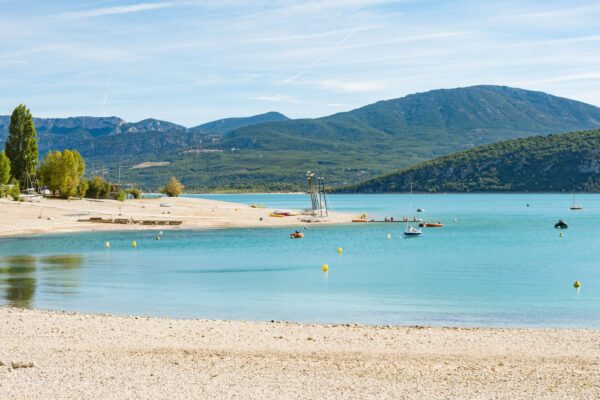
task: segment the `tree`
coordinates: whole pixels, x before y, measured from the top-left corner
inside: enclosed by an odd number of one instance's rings
[[[126,197],[125,190],[124,192],[121,188],[117,193],[116,200],[121,201],[125,201]]]
[[[41,162],[38,174],[43,184],[48,186],[49,190],[58,191],[63,198],[68,198],[76,194],[79,184],[80,179],[85,170],[85,163],[79,153],[75,150],[64,150],[63,152],[57,151],[53,153],[47,153]]]
[[[88,181],[89,185],[86,195],[89,198],[107,198],[110,193],[110,183],[105,181],[101,176],[97,176]]]
[[[10,161],[3,150],[0,154],[0,196],[3,197],[5,192],[5,186],[8,182],[10,178],[10,169],[11,171]]]
[[[171,177],[171,179],[168,184],[164,187],[160,189],[160,193],[166,194],[170,197],[178,197],[181,193],[184,188],[184,187],[175,177]]]
[[[89,181],[86,179],[82,179],[79,184],[77,190],[80,197],[80,198],[84,198],[88,190],[89,186]]]
[[[30,112],[25,105],[21,104],[13,111],[8,129],[9,133],[5,143],[6,155],[10,160],[12,176],[25,185],[29,184],[28,180],[33,174],[38,162],[38,156],[37,137],[32,116]]]

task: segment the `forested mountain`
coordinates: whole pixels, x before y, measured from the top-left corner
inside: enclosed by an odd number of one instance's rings
[[[410,95],[397,99],[378,102],[352,111],[321,118],[257,124],[235,130],[224,139],[223,146],[267,150],[305,150],[318,149],[343,150],[360,148],[374,150],[396,149],[401,154],[409,151],[423,157],[429,157],[481,144],[520,137],[600,127],[600,108],[583,103],[538,92],[499,86],[474,86],[465,88],[436,90]]]
[[[414,190],[424,192],[542,191],[585,191],[600,192],[600,129],[562,134],[515,139],[481,146],[439,157],[402,170],[393,172],[352,185],[333,190],[337,192],[354,193],[376,193],[408,191],[411,183]]]
[[[378,102],[358,109],[321,118],[291,120],[281,114],[273,112],[246,118],[229,118],[189,128],[163,121],[150,119],[130,124],[117,117],[102,118],[84,117],[57,119],[35,119],[39,140],[40,155],[52,149],[78,149],[85,159],[97,166],[102,165],[107,178],[114,179],[121,164],[121,176],[129,182],[140,184],[149,190],[161,186],[171,175],[180,178],[189,190],[241,189],[246,190],[280,187],[303,189],[306,169],[318,171],[333,186],[351,184],[390,171],[410,166],[435,157],[487,143],[536,135],[600,128],[600,108],[587,104],[538,92],[499,86],[474,86],[465,88],[436,90]],[[10,117],[0,117],[0,142],[5,136]],[[140,164],[153,167],[129,169]]]
[[[288,118],[279,113],[272,112],[264,114],[242,118],[233,118],[215,121],[189,129],[183,126],[169,122],[153,119],[147,119],[133,123],[129,123],[117,117],[81,117],[59,118],[34,118],[34,123],[37,131],[39,152],[43,154],[50,150],[69,148],[76,149],[87,158],[134,158],[142,155],[170,153],[212,143],[215,137],[221,136],[233,129],[258,122],[284,120]],[[4,141],[8,133],[8,128],[10,121],[10,116],[0,116],[0,144]]]
[[[282,114],[277,112],[268,112],[268,113],[257,115],[251,117],[231,118],[222,119],[211,122],[190,128],[189,127],[190,132],[199,133],[217,136],[222,136],[229,133],[235,129],[250,125],[266,122],[281,121],[289,120],[289,118]]]

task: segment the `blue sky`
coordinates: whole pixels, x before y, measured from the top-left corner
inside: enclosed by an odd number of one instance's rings
[[[24,102],[36,117],[51,117],[116,115],[132,122],[152,117],[192,126],[223,117],[246,116],[274,110],[294,118],[323,116],[355,108],[380,100],[433,89],[485,84],[500,84],[547,92],[600,106],[600,1],[447,1],[315,0],[297,1],[189,0],[173,1],[0,0],[0,114],[10,114],[15,106]]]

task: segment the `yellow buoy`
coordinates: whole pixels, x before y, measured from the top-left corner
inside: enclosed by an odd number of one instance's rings
[[[322,269],[325,273],[326,272],[328,271],[328,266],[327,264],[323,264]]]
[[[581,285],[579,282],[579,281],[576,280],[573,285],[575,288],[579,288]]]
[[[111,247],[110,246],[109,242],[105,242],[105,247],[107,248]]]
[[[387,234],[387,239],[390,239],[391,237],[391,235],[389,234]]]
[[[563,237],[563,233],[561,231],[559,234],[559,237]]]
[[[156,240],[160,240],[160,236],[158,236],[157,235]]]
[[[133,241],[132,243],[132,247],[134,247],[134,249],[137,245],[136,241]]]
[[[338,248],[337,251],[337,252],[341,254],[342,252],[342,248]]]

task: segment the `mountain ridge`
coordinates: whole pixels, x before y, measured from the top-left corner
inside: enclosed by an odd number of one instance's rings
[[[406,192],[411,188],[418,192],[554,192],[576,191],[600,192],[600,129],[552,135],[521,138],[484,145],[438,157],[401,170],[391,172],[344,187],[331,189],[334,193],[377,193]]]

